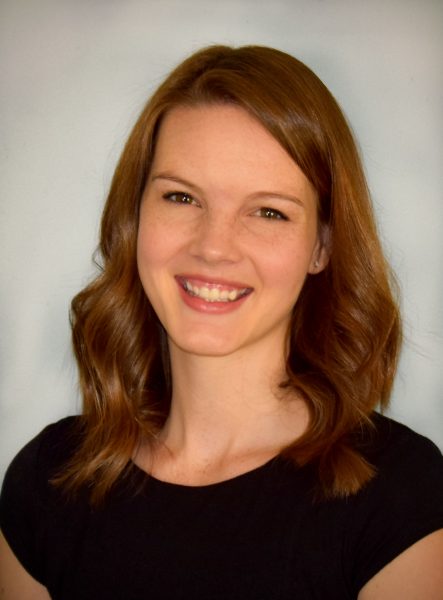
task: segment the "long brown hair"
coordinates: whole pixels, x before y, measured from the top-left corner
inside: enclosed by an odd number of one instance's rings
[[[367,186],[356,145],[343,113],[327,88],[311,70],[295,58],[272,48],[253,46],[237,48],[214,46],[199,51],[180,64],[167,78],[146,105],[130,135],[115,172],[102,219],[99,252],[102,270],[96,279],[73,299],[71,315],[74,349],[78,363],[83,397],[82,442],[57,481],[71,492],[86,484],[91,485],[91,502],[101,501],[120,475],[127,472],[139,440],[153,436],[167,419],[170,402],[169,360],[165,334],[141,286],[136,267],[136,242],[140,201],[153,158],[156,139],[163,116],[175,106],[233,102],[253,115],[277,140],[304,172],[319,194],[319,221],[328,230],[329,264],[321,274],[309,276],[294,309],[290,330],[286,380],[281,385],[304,395],[311,417],[308,431],[283,452],[299,464],[312,463],[317,469],[319,483],[325,494],[333,497],[356,493],[374,472],[351,441],[354,431],[369,423],[373,409],[387,404],[396,367],[400,338],[399,312],[391,291],[390,275],[378,239]]]

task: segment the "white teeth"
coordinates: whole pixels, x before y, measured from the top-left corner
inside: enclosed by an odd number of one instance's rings
[[[220,291],[215,288],[213,288],[209,290],[209,295],[208,299],[211,300],[215,300],[220,299]]]
[[[184,289],[189,293],[203,299],[208,302],[230,302],[234,301],[247,292],[247,288],[235,290],[227,290],[225,289],[221,290],[215,287],[209,288],[206,286],[198,287],[185,280],[183,284]]]

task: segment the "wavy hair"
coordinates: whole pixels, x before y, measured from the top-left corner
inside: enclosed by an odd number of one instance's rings
[[[140,202],[150,170],[161,120],[174,107],[230,102],[250,112],[273,136],[298,165],[319,193],[319,222],[328,228],[330,261],[322,273],[308,277],[294,309],[288,336],[287,376],[280,386],[302,393],[310,413],[310,424],[305,434],[282,452],[300,465],[311,463],[317,470],[319,487],[327,497],[353,495],[371,478],[374,472],[355,444],[355,432],[370,424],[374,408],[387,406],[397,362],[400,340],[400,317],[392,291],[392,279],[379,242],[362,165],[350,127],[335,99],[316,75],[300,61],[279,50],[257,46],[239,47],[213,46],[198,51],[179,65],[167,78],[146,105],[129,136],[114,175],[102,218],[99,251],[101,270],[97,278],[73,299],[71,314],[73,343],[79,370],[83,404],[81,444],[55,481],[71,492],[88,484],[93,504],[101,501],[120,476],[130,471],[131,459],[142,438],[149,439],[161,428],[168,415],[171,391],[168,352],[165,334],[143,290],[136,266],[136,244]]]

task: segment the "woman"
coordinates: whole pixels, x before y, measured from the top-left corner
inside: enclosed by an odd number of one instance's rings
[[[2,497],[2,573],[5,598],[268,598],[372,598],[443,598],[443,458],[431,442],[373,411],[387,405],[397,360],[400,335],[399,316],[376,231],[362,168],[350,129],[330,92],[306,66],[280,51],[259,47],[210,47],[194,54],[174,71],[151,98],[130,135],[115,174],[103,216],[100,247],[103,271],[72,303],[72,327],[84,399],[83,415],[49,426],[16,456],[6,477]]]

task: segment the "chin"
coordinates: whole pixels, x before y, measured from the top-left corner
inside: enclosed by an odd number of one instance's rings
[[[229,355],[240,349],[240,344],[232,340],[224,339],[219,336],[214,336],[202,335],[183,338],[173,338],[170,340],[181,352],[197,356],[214,357],[221,357]]]

